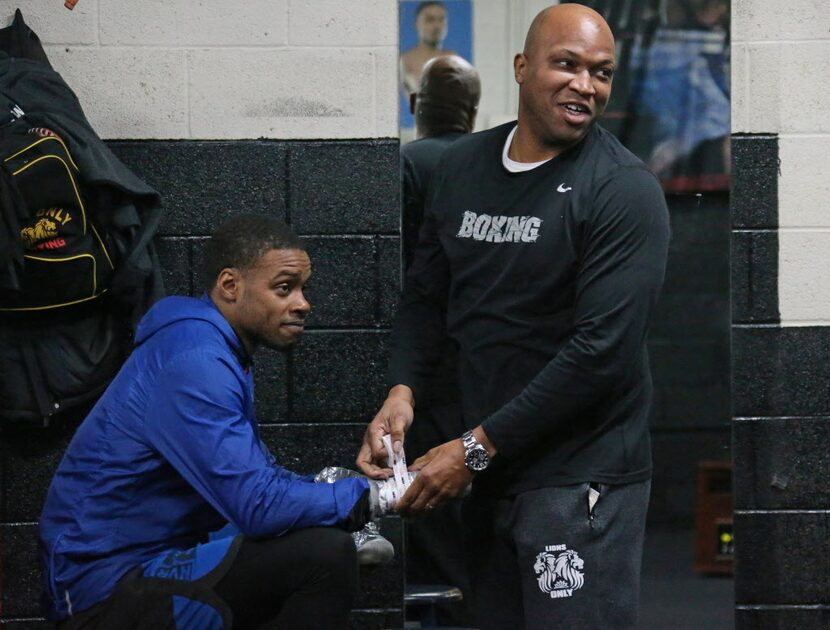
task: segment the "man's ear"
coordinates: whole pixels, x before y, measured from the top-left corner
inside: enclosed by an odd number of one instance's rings
[[[472,106],[468,112],[468,122],[469,120],[468,129],[468,133],[470,133],[475,129],[475,124],[478,108],[477,106]]]
[[[524,82],[525,78],[525,73],[527,62],[527,57],[522,53],[517,53],[514,58],[514,77],[517,83],[520,85]]]
[[[236,268],[229,267],[224,269],[218,274],[213,293],[214,292],[218,298],[225,302],[231,303],[235,302],[239,297],[241,287],[242,277],[240,271]]]

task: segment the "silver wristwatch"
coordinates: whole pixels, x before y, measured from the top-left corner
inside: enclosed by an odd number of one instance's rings
[[[473,435],[471,431],[467,431],[461,437],[465,451],[465,465],[472,473],[480,472],[486,469],[490,462],[490,458],[486,450]]]

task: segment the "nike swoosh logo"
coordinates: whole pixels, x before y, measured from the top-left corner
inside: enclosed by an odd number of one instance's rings
[[[563,181],[557,188],[557,192],[562,193],[564,193],[572,190],[572,187],[565,187],[565,185]]]

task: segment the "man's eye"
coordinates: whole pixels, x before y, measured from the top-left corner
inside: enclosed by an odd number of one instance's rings
[[[602,69],[600,69],[597,73],[598,76],[604,79],[609,80],[613,77],[614,71],[610,69],[606,68]]]
[[[559,66],[568,68],[573,67],[574,64],[572,60],[568,59],[560,59],[555,62],[555,64]]]
[[[290,292],[291,290],[288,284],[282,284],[277,286],[276,286],[274,290],[278,295],[283,296],[287,296]]]

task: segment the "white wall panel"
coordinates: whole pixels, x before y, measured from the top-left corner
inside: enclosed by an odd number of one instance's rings
[[[775,43],[748,44],[749,57],[748,72],[749,78],[748,131],[758,133],[830,133],[830,81],[826,80],[830,66],[830,40],[823,42]]]
[[[107,138],[176,138],[187,137],[188,119],[186,87],[185,50],[155,49],[47,46],[47,53],[53,66],[76,93],[91,124],[100,137]]]
[[[190,100],[191,132],[194,137],[239,138],[352,138],[373,137],[375,132],[374,103],[374,58],[371,50],[330,49],[279,50],[204,49],[192,51],[190,59]]]
[[[826,0],[788,0],[784,3],[780,0],[732,0],[732,38],[734,42],[781,40],[830,39],[830,3]]]
[[[396,0],[362,0],[358,2],[339,0],[291,0],[289,7],[289,44],[297,46],[381,46],[386,45],[398,47],[398,5]]]
[[[830,136],[786,136],[779,139],[780,174],[778,184],[779,210],[779,225],[783,228],[793,227],[802,228],[830,228],[830,174],[827,169],[830,162]],[[825,307],[830,318],[830,302]],[[830,260],[830,249],[824,255]]]
[[[9,23],[18,4],[27,21],[44,41],[52,63],[78,95],[93,126],[103,138],[345,138],[390,137],[397,135],[397,69],[398,7],[397,0],[249,0],[238,4],[219,0],[79,0],[74,11],[67,11],[59,0],[19,0],[15,3],[0,3],[0,28]]]
[[[105,0],[100,3],[100,41],[104,45],[167,46],[256,46],[262,45],[277,46],[286,44],[287,20],[287,0],[246,0],[242,2],[229,3],[224,0]],[[79,0],[79,8],[86,0]]]
[[[830,257],[830,230],[817,230],[781,229],[779,233],[779,307],[782,325],[787,326],[812,325],[830,325],[830,265],[827,261]]]

